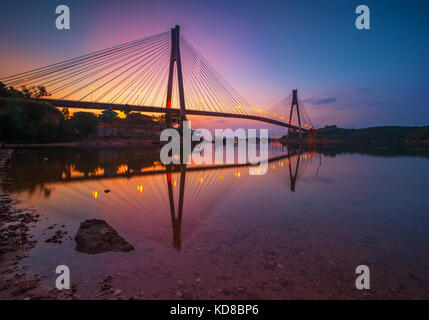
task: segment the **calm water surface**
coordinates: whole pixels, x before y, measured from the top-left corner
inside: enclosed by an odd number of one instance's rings
[[[138,295],[147,299],[241,299],[345,298],[429,298],[429,213],[428,194],[429,158],[406,155],[387,157],[362,153],[347,153],[332,151],[326,154],[270,145],[271,160],[267,174],[258,176],[248,174],[251,167],[202,168],[192,164],[179,167],[172,173],[159,164],[159,150],[130,149],[88,150],[68,148],[19,150],[15,154],[10,176],[14,179],[9,191],[22,202],[20,206],[35,208],[43,217],[31,232],[38,241],[28,258],[21,261],[22,265],[31,264],[30,271],[44,275],[46,284],[54,286],[56,266],[64,264],[70,267],[72,280],[77,286],[77,295],[82,298],[99,298],[100,281],[111,275],[113,288],[122,290],[122,298]],[[76,251],[74,238],[81,222],[92,218],[103,219],[135,247],[135,251],[87,254]],[[355,290],[355,267],[362,264],[369,266],[371,273],[371,291]],[[61,244],[45,243],[58,230],[67,230],[67,235]],[[179,204],[184,207],[180,215]]]

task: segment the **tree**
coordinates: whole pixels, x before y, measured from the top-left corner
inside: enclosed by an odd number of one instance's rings
[[[24,98],[39,98],[50,95],[47,91],[45,87],[41,85],[37,86],[32,86],[27,88],[25,85],[22,85],[21,87],[21,91]]]
[[[19,141],[23,134],[25,129],[26,121],[24,113],[20,109],[15,111],[11,111],[4,113],[0,114],[0,139],[1,143]]]
[[[17,90],[11,86],[9,86],[8,89],[8,91],[11,97],[18,98],[24,98],[24,94],[21,91]]]
[[[98,122],[97,118],[93,113],[85,112],[75,112],[71,118],[72,124],[73,122],[73,127],[78,131],[78,135],[82,137],[93,135],[96,133],[98,126]]]
[[[21,86],[21,91],[23,95],[24,98],[31,98],[32,94],[31,88],[28,88],[24,85]]]
[[[49,94],[44,86],[40,85],[34,89],[34,97],[39,98],[46,96],[50,96],[52,94]]]
[[[0,97],[9,97],[10,95],[10,93],[8,89],[5,85],[4,83],[0,82]]]
[[[70,118],[70,113],[67,107],[63,107],[61,111],[62,114],[65,120],[71,119]]]
[[[175,128],[179,130],[180,133],[182,131],[183,123],[184,119],[185,121],[185,117],[181,114],[177,112],[169,111],[166,112],[166,113],[154,118],[154,120],[164,124],[164,126],[169,127]]]
[[[42,85],[36,86],[27,87],[26,85],[22,85],[20,90],[18,90],[11,86],[7,87],[4,83],[0,82],[0,97],[5,97],[24,98],[28,99],[33,98],[39,98],[47,96],[48,96],[52,95],[48,93],[46,88]]]
[[[131,112],[127,114],[126,115],[126,120],[135,121],[146,121],[147,119],[147,117],[143,116],[141,113],[137,112]]]
[[[46,142],[51,142],[56,140],[58,135],[58,128],[52,120],[44,118],[39,122],[38,122],[36,127],[37,131],[37,141]]]
[[[77,135],[76,134],[73,127],[73,121],[70,119],[62,119],[59,123],[58,128],[58,132],[57,139],[60,141],[71,141],[75,139]]]

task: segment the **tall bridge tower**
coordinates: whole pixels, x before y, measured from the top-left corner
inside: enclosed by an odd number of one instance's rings
[[[297,89],[294,89],[293,91],[291,107],[290,108],[290,115],[289,119],[288,124],[291,125],[293,114],[294,107],[296,107],[296,109],[298,120],[299,133],[300,137],[302,135],[301,124],[301,118],[299,105],[298,98]],[[288,130],[288,134],[290,135],[292,131],[290,130],[293,130],[289,128]]]
[[[180,109],[180,113],[186,118],[186,113],[184,93],[183,79],[182,66],[180,52],[180,29],[179,25],[176,25],[175,28],[171,29],[171,52],[169,69],[168,78],[167,91],[166,108],[170,109],[171,107],[172,92],[173,84],[174,68],[174,64],[176,64],[177,70],[179,98]]]

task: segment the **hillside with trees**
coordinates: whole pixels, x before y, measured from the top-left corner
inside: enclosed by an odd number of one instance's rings
[[[373,127],[358,129],[350,129],[340,128],[335,125],[330,126],[326,126],[313,132],[310,136],[310,139],[315,140],[319,140],[323,142],[339,142],[363,145],[377,145],[420,144],[429,144],[429,126],[420,127],[402,126],[387,126]]]
[[[96,133],[98,122],[97,118],[94,114],[86,112],[79,112],[75,113],[70,117],[66,108],[62,112],[47,102],[39,101],[38,99],[49,95],[43,86],[26,88],[24,85],[20,91],[12,87],[7,87],[2,83],[0,83],[0,140],[2,145],[5,143],[36,143],[59,142],[70,141],[84,137],[90,136]]]

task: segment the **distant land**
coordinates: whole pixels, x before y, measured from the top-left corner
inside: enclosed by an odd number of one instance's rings
[[[340,128],[335,125],[332,125],[312,131],[306,139],[306,143],[340,144],[349,144],[371,146],[369,145],[380,146],[405,145],[429,145],[429,126],[424,126],[420,127],[416,126],[381,126],[356,129],[352,129]],[[294,140],[284,136],[281,141],[286,143]]]

